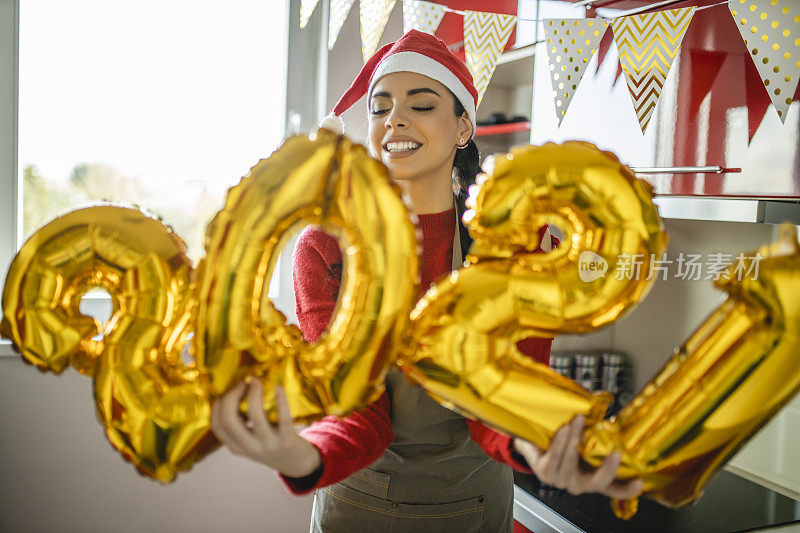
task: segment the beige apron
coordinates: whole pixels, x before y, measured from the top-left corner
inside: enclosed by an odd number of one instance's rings
[[[374,463],[339,483],[315,491],[310,532],[342,533],[365,532],[419,533],[436,532],[512,532],[513,480],[511,468],[493,460],[471,439],[467,421],[460,415],[441,406],[430,398],[422,388],[408,383],[398,369],[393,369],[387,374],[386,385],[391,403],[391,418],[395,439]],[[461,216],[457,209],[457,225],[454,234],[452,269],[460,268],[463,260],[458,220]]]

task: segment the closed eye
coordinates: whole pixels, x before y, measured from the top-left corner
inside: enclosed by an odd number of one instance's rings
[[[412,107],[413,110],[418,111],[430,111],[434,109],[434,107],[432,106],[430,107]]]

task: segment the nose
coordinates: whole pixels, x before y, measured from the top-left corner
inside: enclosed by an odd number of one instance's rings
[[[399,106],[393,106],[391,110],[386,117],[385,126],[387,129],[390,128],[396,129],[405,127],[409,124],[407,120]]]

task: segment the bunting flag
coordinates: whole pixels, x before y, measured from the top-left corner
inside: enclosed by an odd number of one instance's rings
[[[440,23],[445,13],[445,7],[438,4],[420,0],[405,0],[403,5],[404,27],[404,34],[413,29],[427,33],[434,34]]]
[[[362,56],[365,63],[376,50],[381,37],[396,0],[360,0],[360,16],[362,48]]]
[[[300,25],[301,29],[306,27],[307,24],[317,5],[319,0],[301,0],[300,18],[301,16]]]
[[[614,19],[612,23],[614,37],[619,53],[620,63],[625,74],[642,132],[646,129],[682,39],[694,13],[694,7],[666,10]]]
[[[782,122],[784,122],[800,77],[800,3],[795,0],[729,0],[729,8],[750,55],[773,104]]]
[[[547,19],[543,21],[546,46],[548,52],[550,77],[552,83],[554,100],[559,126],[566,113],[568,107],[595,51],[608,27],[608,21],[594,18],[584,19]]]
[[[329,18],[328,49],[332,50],[337,40],[341,29],[353,5],[355,0],[331,0]]]
[[[508,40],[517,20],[517,16],[493,13],[470,11],[465,11],[464,20],[464,41],[466,62],[479,95],[478,102],[479,106],[497,64],[498,59]]]

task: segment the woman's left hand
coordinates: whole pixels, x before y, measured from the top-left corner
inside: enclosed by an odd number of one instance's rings
[[[570,423],[563,426],[556,432],[546,452],[527,441],[520,439],[514,439],[514,449],[523,456],[541,482],[567,491],[572,494],[594,492],[618,499],[626,499],[636,497],[642,492],[643,482],[640,477],[624,482],[615,481],[615,477],[621,461],[621,454],[616,451],[609,455],[600,467],[593,469],[581,464],[578,448],[583,433],[584,416],[577,416]]]

